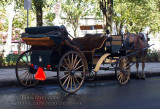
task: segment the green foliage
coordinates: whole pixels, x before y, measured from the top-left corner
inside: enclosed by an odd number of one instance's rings
[[[151,62],[155,62],[159,61],[160,63],[160,51],[152,50],[152,52],[149,48],[147,55],[147,59],[146,60]]]
[[[155,23],[155,21],[154,20],[150,20],[155,17],[153,13],[155,8],[153,1],[154,2],[153,0],[116,0],[114,4],[114,21],[118,23],[119,24],[121,24],[126,27],[126,29],[130,32],[138,32],[142,31],[145,27],[150,26],[152,29],[152,25],[150,25]]]
[[[113,5],[114,3],[114,16],[112,21],[116,22],[117,26],[117,29],[120,31],[123,26],[130,32],[138,32],[142,31],[145,27],[149,26],[152,32],[155,32],[160,31],[160,24],[159,20],[160,14],[160,0],[114,0]],[[100,10],[100,6],[99,1],[101,0],[58,0],[58,1],[62,3],[62,13],[63,13],[67,16],[66,22],[71,25],[75,33],[80,23],[79,20],[84,17],[88,15],[92,15],[99,19],[100,18],[102,18],[102,11]],[[25,9],[24,11],[24,0],[1,0],[0,5],[1,5],[0,10],[0,19],[3,19],[4,23],[0,24],[0,28],[2,32],[7,32],[8,28],[8,19],[7,21],[8,16],[6,12],[6,8],[11,2],[15,1],[15,10],[16,14],[13,21],[13,31],[15,28],[19,28],[24,31],[24,29],[27,25],[27,13]],[[44,21],[44,25],[53,25],[52,23],[55,17],[55,15],[53,12],[53,8],[57,1],[57,0],[32,0],[32,10],[29,10],[29,26],[36,26],[36,6],[38,6],[42,5],[44,15],[43,17]]]
[[[46,21],[45,22],[47,26],[52,26],[54,24],[52,23],[55,18],[55,13],[46,13],[48,14],[44,17]]]
[[[76,32],[78,27],[80,23],[79,20],[80,22],[80,18],[82,18],[88,15],[92,15],[92,14],[94,11],[95,3],[94,5],[95,1],[93,0],[65,0],[67,1],[63,1],[62,4],[62,11],[66,14],[67,18],[67,22],[71,24],[74,31],[74,35],[76,38]]]
[[[11,62],[17,62],[17,60],[19,57],[19,55],[15,54],[9,54],[8,56],[7,54],[6,61],[6,62],[10,63]]]
[[[4,58],[2,54],[0,54],[0,67],[6,67],[11,66],[15,66],[18,58],[19,58],[20,55],[14,54],[10,54],[6,56],[8,57]]]
[[[18,58],[19,58],[19,55],[15,54],[10,54],[8,55],[7,56],[7,57],[3,59],[2,66],[3,67],[15,66]]]
[[[3,55],[0,54],[0,67],[2,67],[2,65],[4,62]]]

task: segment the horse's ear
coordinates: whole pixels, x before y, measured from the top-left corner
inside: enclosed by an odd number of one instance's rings
[[[151,30],[149,33],[147,31],[146,38],[147,36],[147,41],[150,41],[150,37],[149,39],[148,34],[150,34]]]

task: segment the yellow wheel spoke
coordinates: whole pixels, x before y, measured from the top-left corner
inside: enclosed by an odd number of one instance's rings
[[[69,78],[66,89],[67,91],[70,81],[71,77],[69,77]]]
[[[79,63],[80,63],[81,59],[76,63],[77,64],[73,67],[76,68]]]
[[[71,77],[71,92],[72,90],[72,75]]]
[[[30,73],[27,71],[25,72],[18,77],[20,77],[27,73]]]
[[[70,61],[69,55],[68,54],[68,58],[69,66],[71,64]]]
[[[69,78],[70,76],[70,75],[66,78],[66,79],[62,85],[63,87]]]
[[[31,78],[32,75],[30,73],[30,87],[32,84],[32,76]]]
[[[73,81],[75,89],[76,89],[76,86],[74,77],[73,76]]]
[[[30,76],[28,72],[28,75],[26,79],[27,79],[25,85],[27,85],[29,77]]]
[[[80,85],[80,84],[77,78],[74,76],[75,79],[79,85]]]
[[[119,76],[118,75],[118,80],[122,79],[121,78],[121,72]]]
[[[74,60],[73,66],[75,66],[75,65],[77,58],[77,54]]]
[[[71,65],[72,67],[73,65],[73,52],[72,54]]]
[[[26,75],[27,77],[29,73],[27,73],[21,82],[23,82],[26,77]]]
[[[74,70],[77,70],[79,69],[84,66],[82,65],[80,66],[79,67]]]
[[[67,70],[70,70],[68,68],[63,65],[60,65]]]
[[[27,68],[25,69],[18,69],[18,71],[20,71],[29,70]]]
[[[64,62],[65,62],[68,68],[69,68],[69,64],[67,62],[65,58],[64,57]]]
[[[67,74],[62,77],[59,79],[62,79],[69,75],[70,74]]]

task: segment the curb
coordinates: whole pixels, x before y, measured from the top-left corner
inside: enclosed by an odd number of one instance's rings
[[[10,80],[5,81],[1,80],[0,82],[0,86],[1,88],[5,87],[3,88],[8,87],[22,87],[22,85],[16,80],[8,81]],[[115,74],[113,73],[109,74],[98,74],[94,81],[105,80],[116,80]],[[47,84],[58,85],[58,82],[56,77],[52,77],[48,78],[44,81],[41,81],[37,84],[46,85]],[[151,77],[160,76],[160,72],[151,72],[153,73],[149,72],[144,73],[146,74],[146,77]],[[135,72],[131,72],[131,77],[132,79],[136,79],[136,77]],[[91,81],[93,80],[85,80],[85,82]]]

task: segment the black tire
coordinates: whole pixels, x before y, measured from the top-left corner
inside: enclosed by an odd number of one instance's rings
[[[129,62],[127,57],[123,57],[119,58],[116,64],[115,72],[117,80],[120,85],[124,85],[129,81],[130,77],[130,62]]]
[[[64,54],[60,60],[58,67],[57,75],[58,77],[59,84],[62,89],[63,90],[68,93],[74,93],[79,90],[82,85],[83,85],[85,78],[85,66],[84,61],[80,54],[74,51],[69,51]]]
[[[34,69],[31,67],[31,56],[32,52],[33,51],[29,50],[21,54],[17,61],[15,70],[17,79],[20,84],[26,87],[31,87],[36,85],[39,81],[35,79],[35,73],[38,71]]]

